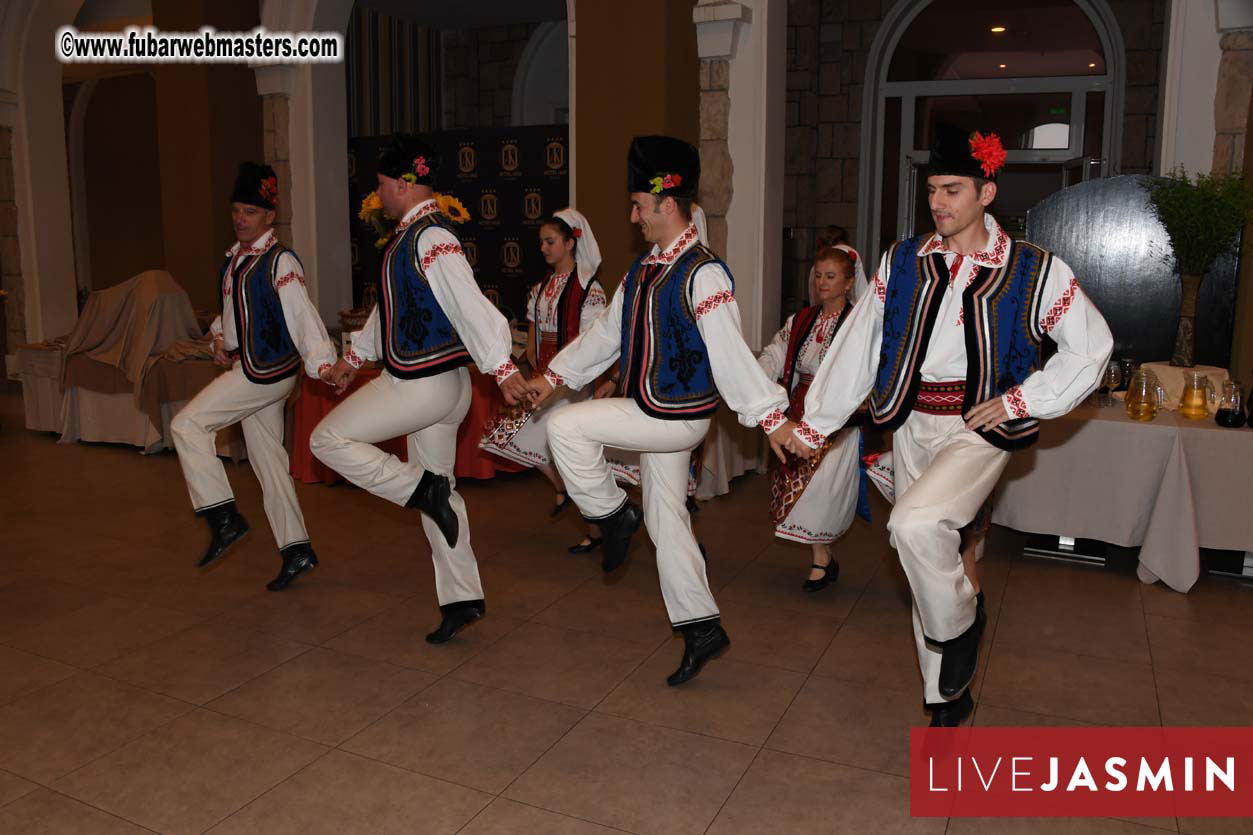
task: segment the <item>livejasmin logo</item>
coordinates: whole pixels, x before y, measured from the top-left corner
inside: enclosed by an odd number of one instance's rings
[[[1073,727],[1047,728],[976,727],[943,729],[919,728],[911,729],[911,814],[915,816],[1150,817],[1243,817],[1253,815],[1253,728]]]

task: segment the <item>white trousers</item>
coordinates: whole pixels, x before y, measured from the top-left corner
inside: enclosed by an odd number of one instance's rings
[[[995,447],[967,428],[961,415],[939,416],[914,411],[893,436],[893,458],[896,501],[887,527],[911,588],[913,599],[913,624],[926,702],[944,702],[937,687],[943,651],[927,642],[954,639],[971,626],[975,617],[975,589],[965,574],[961,553],[960,529],[970,523],[993,490],[1009,459],[1009,453]]]
[[[566,485],[567,492],[585,517],[593,522],[620,509],[627,496],[616,482],[604,454],[605,445],[640,453],[644,523],[656,548],[659,579],[670,622],[675,626],[716,618],[720,614],[709,587],[705,566],[692,530],[686,504],[690,452],[705,437],[710,421],[706,419],[683,421],[662,420],[646,415],[632,399],[608,398],[581,402],[564,407],[549,419],[548,442],[556,465]]]
[[[454,488],[449,499],[458,521],[457,547],[451,548],[433,520],[419,513],[432,553],[439,604],[483,599],[482,585],[473,551],[464,501],[456,491],[454,473],[458,428],[472,403],[468,371],[462,367],[430,377],[407,380],[397,379],[385,371],[349,397],[322,420],[311,434],[310,449],[319,460],[354,484],[402,507],[411,498],[423,474],[428,471],[448,477]],[[409,462],[376,448],[375,443],[406,434]]]
[[[233,494],[223,466],[217,455],[215,436],[217,431],[240,422],[248,453],[248,459],[262,487],[264,509],[275,539],[280,548],[309,539],[290,473],[289,460],[283,441],[285,421],[285,402],[300,378],[292,376],[271,384],[256,384],[247,379],[238,362],[232,369],[220,375],[184,406],[171,422],[171,432],[194,509],[201,511],[233,500]]]

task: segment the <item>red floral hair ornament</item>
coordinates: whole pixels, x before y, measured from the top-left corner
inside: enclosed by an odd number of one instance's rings
[[[425,177],[430,173],[430,169],[427,164],[425,156],[419,156],[414,159],[414,170],[418,177]]]
[[[573,237],[577,239],[582,237],[582,229],[576,226],[572,229],[572,233]]]
[[[1003,167],[1007,156],[1000,139],[996,133],[989,133],[986,137],[976,130],[971,136],[969,140],[972,158],[979,162],[986,177],[990,179]]]

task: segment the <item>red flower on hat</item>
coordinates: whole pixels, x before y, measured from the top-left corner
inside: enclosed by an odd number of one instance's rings
[[[677,174],[668,174],[663,177],[663,188],[667,189],[679,187],[682,181],[681,175]]]
[[[576,239],[581,238],[582,234],[582,229],[579,227],[574,227],[572,230],[572,234]]]
[[[425,177],[430,173],[430,169],[427,164],[425,156],[419,156],[414,159],[414,170],[419,177]]]
[[[277,181],[275,176],[268,176],[260,182],[259,189],[260,196],[267,201],[277,205],[278,199]]]
[[[969,141],[972,157],[979,162],[986,177],[990,178],[994,176],[1004,164],[1007,156],[1000,139],[996,133],[989,133],[986,137],[976,130],[971,136]]]

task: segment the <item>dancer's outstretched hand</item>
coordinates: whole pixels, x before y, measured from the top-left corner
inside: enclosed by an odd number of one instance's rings
[[[553,393],[554,388],[548,379],[542,374],[537,374],[528,381],[527,386],[528,390],[527,397],[532,406],[538,406],[548,398]]]
[[[521,372],[516,371],[499,384],[503,395],[508,404],[515,405],[529,397],[529,389],[528,384]]]

